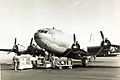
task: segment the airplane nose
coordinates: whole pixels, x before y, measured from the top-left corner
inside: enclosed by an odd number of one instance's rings
[[[35,39],[40,39],[39,34],[40,33],[35,33],[34,36]]]

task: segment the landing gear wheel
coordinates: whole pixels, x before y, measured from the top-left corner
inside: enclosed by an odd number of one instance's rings
[[[37,69],[37,61],[32,61],[33,69]]]
[[[72,66],[67,67],[70,69],[72,69]]]
[[[82,59],[82,66],[84,67],[88,66],[88,59],[86,57]]]
[[[59,69],[61,70],[62,68],[60,65]]]

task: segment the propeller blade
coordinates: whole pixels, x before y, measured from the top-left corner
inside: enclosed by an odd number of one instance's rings
[[[73,40],[75,44],[76,42],[76,37],[74,33],[73,35]]]
[[[90,35],[89,44],[91,42],[92,38],[92,32]]]
[[[14,45],[15,47],[17,40],[17,39],[15,37]]]
[[[32,45],[33,39],[32,37],[31,40],[30,45]]]
[[[10,54],[12,52],[10,51],[6,54]]]
[[[100,31],[101,36],[104,41],[104,36],[102,31]]]
[[[73,50],[74,49],[70,49],[69,53],[68,51],[67,54],[64,56],[68,56]]]
[[[96,56],[100,54],[100,53],[103,49],[105,47],[101,47],[99,51],[97,52]]]
[[[120,45],[111,45],[109,46],[115,47],[119,47],[120,49]]]

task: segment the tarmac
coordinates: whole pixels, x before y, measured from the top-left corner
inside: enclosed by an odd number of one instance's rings
[[[120,56],[116,56],[118,57],[97,57],[95,61],[91,62],[89,62],[89,66],[84,68],[80,66],[74,66],[73,69],[63,68],[62,70],[56,69],[32,69],[20,70],[16,71],[13,69],[13,65],[7,64],[2,64],[1,67],[1,76],[0,74],[1,80],[120,80]]]

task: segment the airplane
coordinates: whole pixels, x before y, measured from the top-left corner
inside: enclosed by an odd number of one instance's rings
[[[30,46],[28,46],[27,50],[21,51],[19,49],[17,44],[16,46],[16,37],[15,40],[14,45],[12,49],[0,49],[0,51],[8,51],[10,54],[10,52],[14,52],[18,54],[18,55],[25,54],[29,54],[33,56],[45,55],[43,49],[44,49],[50,53],[52,55],[54,55],[58,57],[64,57],[76,59],[80,59],[82,62],[82,66],[84,66],[84,67],[88,65],[88,56],[96,56],[103,55],[105,53],[112,52],[110,53],[115,52],[119,52],[120,50],[119,51],[120,46],[118,45],[112,45],[110,41],[108,39],[106,42],[105,38],[106,39],[103,34],[101,30],[100,32],[103,40],[101,43],[101,46],[99,46],[87,47],[87,51],[86,51],[82,49],[80,49],[80,45],[77,43],[75,34],[73,34],[73,37],[68,35],[68,34],[65,33],[60,30],[58,30],[53,27],[54,28],[44,28],[37,31],[34,35],[34,39],[37,44],[41,49],[40,49],[35,45],[32,44],[33,38],[31,39]],[[116,50],[111,50],[111,48],[112,47]]]
[[[118,54],[120,51],[120,45],[113,45],[111,42],[111,41],[104,37],[104,35],[102,31],[100,31],[101,37],[102,37],[102,41],[100,45],[101,46],[93,46],[87,47],[87,49],[88,53],[92,55],[99,56],[99,57],[102,56],[116,56],[120,54]],[[116,55],[116,53],[117,53],[117,54]]]
[[[86,66],[88,65],[87,63],[88,61],[87,56],[89,56],[87,52],[88,51],[86,51],[82,49],[80,49],[80,45],[77,43],[75,34],[73,34],[73,37],[68,35],[68,34],[65,33],[60,30],[58,30],[54,28],[45,28],[38,30],[34,35],[34,39],[38,46],[45,49],[49,53],[58,57],[64,57],[76,59],[80,59],[82,62],[82,66]],[[77,46],[76,47],[76,48],[73,47]]]

